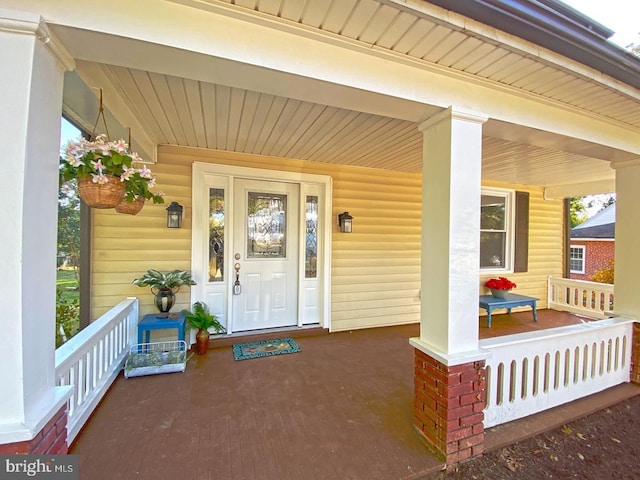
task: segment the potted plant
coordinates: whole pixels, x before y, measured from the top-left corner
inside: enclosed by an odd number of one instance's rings
[[[505,277],[499,277],[497,278],[492,278],[486,281],[485,284],[486,287],[490,288],[493,296],[499,298],[506,298],[506,294],[511,290],[517,286],[515,283],[509,280]]]
[[[161,194],[153,194],[147,190],[155,185],[155,179],[146,165],[140,169],[133,168],[132,163],[142,161],[136,152],[129,152],[129,145],[122,139],[115,141],[108,141],[106,135],[99,135],[93,142],[83,138],[76,141],[71,141],[66,144],[64,157],[60,161],[60,173],[64,182],[77,178],[79,196],[92,208],[114,208],[122,201],[126,194],[132,193],[131,198],[137,196],[141,186],[145,187],[143,194],[146,198],[152,198],[156,203],[160,203]]]
[[[132,283],[140,287],[150,287],[152,292],[155,296],[155,303],[160,312],[164,313],[168,313],[175,301],[175,295],[179,290],[181,286],[189,286],[196,285],[196,282],[192,279],[191,274],[183,270],[175,270],[168,272],[161,272],[150,268],[145,274],[138,278],[134,279]]]
[[[205,302],[195,302],[191,311],[185,309],[182,311],[188,326],[198,330],[196,334],[196,351],[198,355],[203,355],[207,353],[209,338],[209,328],[214,328],[217,333],[225,333],[226,329],[222,326],[215,315],[211,314]]]

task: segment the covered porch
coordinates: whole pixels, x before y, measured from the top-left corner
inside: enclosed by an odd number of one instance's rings
[[[0,422],[0,440],[23,447],[55,419],[72,418],[97,383],[109,384],[126,352],[140,315],[153,311],[152,294],[142,294],[130,281],[148,267],[191,269],[199,286],[181,297],[178,309],[198,300],[223,299],[213,312],[232,319],[230,276],[210,291],[205,254],[210,188],[222,190],[229,219],[234,209],[233,181],[259,169],[262,181],[291,183],[304,175],[324,176],[324,232],[324,277],[317,287],[318,325],[336,332],[421,322],[411,344],[422,369],[433,360],[427,381],[464,376],[472,387],[473,418],[457,417],[455,429],[444,417],[423,417],[427,406],[414,401],[425,393],[417,389],[405,415],[424,418],[420,432],[453,462],[482,452],[485,399],[515,397],[524,380],[509,381],[496,398],[485,391],[485,374],[515,373],[511,357],[493,366],[477,318],[477,299],[485,279],[498,273],[514,274],[523,294],[542,298],[540,308],[549,307],[547,276],[561,276],[564,268],[564,197],[615,189],[618,195],[616,296],[616,320],[605,326],[615,330],[606,342],[594,341],[587,350],[574,344],[544,355],[545,368],[535,367],[535,357],[524,363],[541,379],[537,386],[578,380],[577,365],[601,359],[597,372],[614,370],[613,384],[629,381],[632,323],[640,310],[635,289],[638,268],[636,189],[638,177],[640,94],[633,73],[640,71],[640,62],[605,46],[606,32],[575,12],[542,9],[532,14],[545,28],[556,24],[558,35],[569,35],[581,52],[556,51],[504,30],[509,23],[491,25],[450,10],[460,3],[358,0],[336,3],[284,0],[280,9],[271,1],[186,1],[89,3],[76,1],[2,0],[8,9],[0,29],[4,62],[20,67],[2,74],[8,88],[3,97],[13,115],[1,124],[7,135],[14,181],[1,194],[20,215],[5,233],[8,247],[0,265],[20,281],[8,288],[9,316],[19,320],[9,325],[2,345],[15,356],[15,367],[0,374],[10,394],[0,402],[7,414]],[[123,218],[110,211],[91,213],[90,307],[93,321],[83,336],[106,334],[72,362],[62,354],[54,367],[52,333],[46,333],[54,313],[55,205],[60,111],[90,132],[95,113],[96,87],[102,87],[112,121],[133,128],[134,147],[152,163],[169,201],[178,200],[187,211],[182,230],[167,232],[164,208],[148,205],[137,218]],[[503,205],[510,205],[510,225],[491,232],[511,242],[492,269],[479,271],[481,198],[485,187],[502,192]],[[340,234],[335,223],[336,214],[349,210],[356,217],[353,234]],[[568,326],[579,342],[596,331]],[[122,312],[111,316],[114,305],[135,294],[141,301],[126,300]],[[259,414],[259,381],[250,390]],[[216,168],[232,173],[202,182]],[[323,348],[324,368],[332,362],[330,345]],[[418,376],[415,360],[400,377]],[[113,327],[99,324],[104,313],[116,321]],[[522,25],[529,23],[528,2],[523,2]],[[520,230],[514,210],[532,227]],[[232,253],[225,258],[225,272],[233,272]],[[595,43],[608,55],[589,55]],[[197,164],[207,164],[206,175],[198,175]],[[338,451],[348,459],[351,446]],[[517,203],[520,192],[531,202]],[[376,376],[365,379],[375,390]],[[144,416],[144,402],[135,416]]]
[[[412,412],[414,383],[412,371],[414,355],[407,339],[419,334],[419,324],[297,338],[300,353],[234,362],[230,346],[212,348],[205,357],[194,356],[188,361],[186,372],[126,379],[120,374],[100,405],[71,446],[70,453],[79,454],[82,476],[96,480],[142,478],[281,479],[415,479],[444,467],[442,460],[429,449],[415,432]],[[566,406],[504,425],[497,430],[487,429],[484,442],[487,449],[514,442],[639,393],[637,385],[626,384]],[[508,315],[497,315],[492,329],[484,328],[483,318],[478,319],[481,337],[526,331],[533,326],[529,311]],[[544,309],[535,328],[550,328],[580,323],[576,315]]]

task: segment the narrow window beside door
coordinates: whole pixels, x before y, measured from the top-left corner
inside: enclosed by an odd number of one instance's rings
[[[318,229],[318,196],[306,196],[306,213],[305,252],[305,278],[317,278],[317,251]]]
[[[211,188],[209,192],[209,282],[222,282],[224,279],[224,218],[225,213],[224,208],[224,189]]]

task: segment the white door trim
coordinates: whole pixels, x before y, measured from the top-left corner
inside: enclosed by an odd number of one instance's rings
[[[260,180],[297,183],[301,184],[300,193],[300,205],[305,205],[304,196],[308,191],[304,186],[312,186],[313,195],[320,193],[321,199],[318,223],[321,229],[318,241],[318,256],[320,260],[318,267],[320,298],[318,321],[321,327],[331,329],[331,311],[330,307],[331,289],[330,273],[331,259],[332,209],[332,180],[330,176],[242,167],[200,162],[194,162],[192,170],[192,249],[191,272],[197,285],[191,288],[191,303],[205,299],[209,273],[202,267],[208,263],[208,219],[209,211],[208,186],[214,184],[225,188],[225,230],[229,244],[233,243],[232,226],[227,224],[227,220],[232,218],[233,179],[238,178],[246,178]],[[231,306],[232,289],[227,287],[225,312],[211,312],[215,314],[222,314],[227,319]],[[225,271],[231,273],[233,269],[233,259],[230,251],[224,258]],[[301,273],[298,284],[299,294],[302,294],[304,275],[304,262],[300,262]],[[302,318],[303,301],[298,301],[298,318]],[[300,251],[303,251],[304,239],[300,238]],[[224,282],[229,285],[230,274]],[[304,214],[302,207],[300,215]]]

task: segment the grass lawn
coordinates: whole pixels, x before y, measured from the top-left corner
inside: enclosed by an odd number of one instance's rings
[[[79,301],[79,284],[73,269],[57,269],[57,288],[61,293],[56,303],[56,349],[67,340],[77,333],[79,329],[79,311],[77,305]]]
[[[57,269],[57,288],[61,290],[62,294],[62,299],[69,300],[79,300],[79,289],[78,291],[79,283],[76,278],[75,273],[73,269]]]

